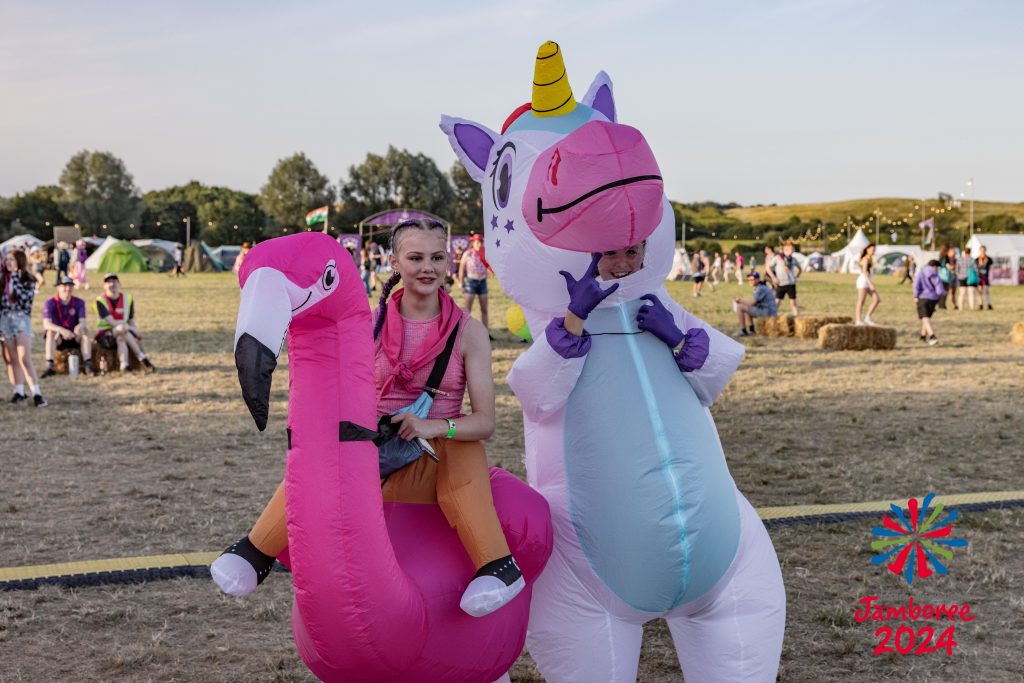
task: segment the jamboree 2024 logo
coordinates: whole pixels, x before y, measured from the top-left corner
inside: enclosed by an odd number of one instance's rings
[[[909,587],[917,577],[919,581],[935,575],[948,575],[949,569],[946,563],[953,558],[953,549],[967,547],[967,539],[953,537],[954,523],[959,515],[957,508],[946,508],[941,502],[931,507],[936,494],[930,493],[920,503],[916,498],[908,499],[906,512],[896,504],[890,504],[892,515],[883,514],[882,525],[873,528],[872,533],[879,538],[871,543],[871,548],[879,553],[871,559],[873,565],[883,565],[894,574],[904,579]],[[951,656],[956,645],[955,635],[956,621],[969,622],[975,619],[969,604],[946,604],[916,603],[911,595],[903,605],[880,604],[878,596],[871,595],[862,598],[854,616],[857,622],[906,622],[935,621],[936,625],[928,625],[915,629],[901,623],[895,629],[889,625],[880,626],[873,635],[879,640],[872,654],[877,655],[888,653],[922,655],[942,650]],[[936,638],[935,632],[945,626]]]

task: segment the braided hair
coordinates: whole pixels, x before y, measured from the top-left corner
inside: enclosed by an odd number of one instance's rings
[[[398,223],[390,230],[390,242],[394,254],[398,254],[400,237],[408,232],[409,228],[431,231],[440,231],[447,241],[447,228],[440,221],[425,219],[409,219]],[[401,279],[400,273],[396,270],[383,285],[377,309],[377,316],[373,330],[373,340],[377,339],[383,326],[387,310],[388,300],[393,289]]]

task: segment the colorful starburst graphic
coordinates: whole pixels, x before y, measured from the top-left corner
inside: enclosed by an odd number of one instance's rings
[[[920,504],[916,498],[908,499],[909,522],[902,508],[894,504],[890,505],[895,518],[883,514],[883,525],[874,527],[872,533],[883,538],[872,542],[871,549],[884,552],[872,558],[872,563],[876,565],[887,564],[888,569],[898,575],[903,574],[907,583],[911,584],[915,575],[925,578],[935,573],[942,575],[949,573],[947,568],[936,556],[948,560],[952,559],[953,554],[950,548],[967,546],[968,540],[960,538],[949,538],[953,530],[952,522],[958,518],[958,510],[952,507],[941,521],[936,522],[945,509],[942,502],[931,508],[935,493],[929,493]],[[929,562],[934,569],[929,568]]]

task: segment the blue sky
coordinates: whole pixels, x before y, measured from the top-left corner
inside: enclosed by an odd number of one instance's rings
[[[1024,51],[1020,43],[1024,3],[843,1],[675,2],[656,0],[487,3],[479,2],[37,2],[0,0],[0,196],[55,182],[68,158],[79,149],[109,150],[123,159],[143,191],[196,180],[257,193],[276,160],[302,150],[336,183],[369,152],[383,153],[389,144],[430,155],[446,170],[455,158],[436,125],[441,112],[477,120],[496,129],[513,108],[528,100],[536,47],[549,38],[561,43],[575,94],[581,98],[597,70],[605,69],[614,81],[620,120],[643,130],[661,164],[669,196],[682,201],[795,202],[882,196],[932,196],[939,191],[959,193],[973,175],[978,198],[1024,202]]]

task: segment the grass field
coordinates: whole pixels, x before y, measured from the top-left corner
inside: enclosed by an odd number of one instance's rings
[[[851,217],[858,219],[879,209],[885,217],[893,219],[909,219],[915,224],[920,218],[920,198],[872,198],[832,202],[782,205],[740,207],[726,210],[727,215],[747,223],[762,224],[784,224],[794,215],[805,221],[814,219],[839,224]],[[1001,214],[1013,216],[1019,221],[1024,221],[1024,203],[997,202],[976,200],[974,204],[974,220],[978,221],[989,215]],[[953,224],[958,227],[965,225],[969,222],[968,201],[963,199],[962,207],[954,217]],[[926,209],[944,207],[937,199],[930,197],[926,199]]]
[[[136,297],[139,321],[158,374],[46,380],[49,408],[1,406],[0,566],[222,549],[246,531],[280,478],[284,467],[286,384],[279,369],[268,432],[258,434],[240,398],[231,350],[238,287],[228,275],[194,275],[182,280],[147,274],[123,276],[124,287]],[[1009,345],[1011,323],[1024,320],[1024,288],[997,288],[994,311],[940,312],[934,319],[941,346],[920,346],[909,288],[880,277],[881,306],[875,319],[900,330],[896,351],[825,353],[803,339],[747,340],[748,356],[713,410],[733,477],[755,506],[848,502],[952,493],[1024,489],[1022,460],[1024,348]],[[950,575],[916,581],[913,588],[870,564],[873,520],[772,529],[786,583],[789,611],[780,680],[817,682],[881,680],[1006,681],[1024,678],[1018,643],[1024,628],[1024,566],[1018,554],[1024,539],[1024,509],[963,513],[956,532],[971,541],[950,563]],[[225,598],[208,580],[183,579],[136,585],[0,593],[0,681],[312,681],[294,649],[290,627],[291,589],[288,574],[274,573],[257,593],[244,599]],[[873,656],[875,625],[853,621],[858,599],[873,594],[888,602],[970,603],[977,619],[957,626],[954,655]],[[493,462],[523,476],[521,412],[503,378],[523,348],[500,325],[508,301],[499,293],[492,296],[492,327],[499,328],[494,355],[499,427],[488,448]],[[853,276],[810,274],[800,282],[801,303],[808,312],[853,313]],[[670,283],[670,290],[688,309],[726,331],[734,330],[731,298],[750,293],[735,283],[695,300],[684,283]],[[678,666],[667,630],[659,620],[646,628],[640,681],[679,680]],[[514,681],[540,681],[527,652],[512,671]]]

